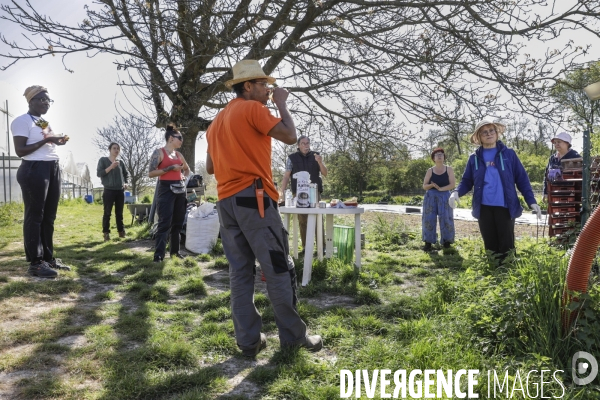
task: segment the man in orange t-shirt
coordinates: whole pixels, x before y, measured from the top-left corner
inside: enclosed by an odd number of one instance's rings
[[[322,348],[322,338],[317,335],[307,336],[306,325],[296,311],[296,277],[294,265],[289,255],[288,236],[283,226],[277,207],[278,193],[273,182],[271,168],[271,137],[290,145],[296,142],[296,129],[286,103],[288,92],[281,88],[270,89],[269,85],[275,82],[275,78],[266,75],[256,60],[242,60],[233,67],[233,79],[226,82],[226,86],[232,88],[237,95],[215,118],[207,130],[208,151],[207,156],[207,173],[216,175],[218,200],[217,207],[220,223],[220,232],[224,250],[229,263],[232,316],[237,344],[245,356],[254,357],[266,346],[266,336],[261,332],[262,320],[254,304],[255,259],[259,261],[262,271],[266,277],[268,293],[273,307],[281,346],[301,346],[315,352]],[[274,118],[266,106],[271,93],[282,118]],[[264,188],[264,198],[257,197],[257,188]]]

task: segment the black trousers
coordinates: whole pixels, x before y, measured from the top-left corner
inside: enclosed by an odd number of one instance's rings
[[[154,256],[164,258],[166,249],[167,240],[170,235],[170,254],[178,253],[180,248],[180,234],[185,217],[187,201],[186,194],[176,194],[171,191],[170,185],[174,183],[182,183],[179,181],[165,181],[159,181],[156,194],[157,202],[158,225],[155,237],[156,241]]]
[[[110,233],[110,222],[111,212],[114,204],[115,210],[115,214],[117,229],[118,232],[124,232],[123,216],[124,200],[125,198],[123,189],[117,190],[105,189],[103,193],[103,199],[104,211],[102,225],[103,233]]]
[[[17,172],[17,180],[21,188],[24,205],[24,223],[23,227],[24,245],[27,261],[34,263],[42,260],[49,261],[53,260],[53,242],[54,224],[61,193],[61,173],[58,160],[52,161],[33,161],[23,160]]]
[[[515,220],[511,218],[508,208],[497,206],[493,206],[481,205],[480,216],[478,220],[480,230],[484,243],[485,249],[491,251],[502,260],[506,257],[511,250],[515,249],[515,239],[514,230]]]

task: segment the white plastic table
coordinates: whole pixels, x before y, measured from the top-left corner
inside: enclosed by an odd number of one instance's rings
[[[310,282],[312,271],[312,267],[315,233],[315,227],[317,232],[317,255],[319,260],[323,259],[323,235],[322,218],[317,218],[317,215],[326,215],[326,257],[331,258],[333,251],[333,215],[338,214],[355,214],[355,266],[360,269],[361,265],[361,235],[360,214],[364,213],[364,208],[311,208],[279,207],[280,213],[284,215],[284,224],[289,233],[290,215],[307,214],[308,218],[307,222],[306,245],[304,259],[302,286],[306,286]],[[295,258],[298,258],[298,227],[297,218],[294,218],[293,227],[292,244]]]

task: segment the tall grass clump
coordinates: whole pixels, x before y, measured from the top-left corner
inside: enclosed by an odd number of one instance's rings
[[[458,286],[456,300],[451,310],[454,315],[465,318],[477,344],[484,353],[489,355],[510,354],[512,359],[526,364],[538,361],[532,355],[559,369],[570,370],[571,357],[577,350],[585,350],[596,355],[600,350],[600,339],[596,333],[600,330],[600,306],[598,290],[593,290],[588,294],[579,298],[587,302],[582,312],[577,328],[566,335],[562,328],[561,318],[562,310],[562,298],[569,257],[562,251],[550,248],[546,244],[538,245],[533,244],[520,251],[514,261],[499,267],[491,266],[487,258],[483,253],[479,260],[461,276]]]
[[[402,221],[398,219],[388,222],[384,217],[379,214],[377,214],[375,222],[369,240],[373,245],[376,250],[388,252],[398,250],[400,246],[405,245],[408,241],[417,237],[417,234],[409,229]]]
[[[59,201],[59,205],[65,207],[73,207],[82,205],[87,204],[83,198],[66,198],[62,197]]]
[[[0,205],[0,227],[10,226],[16,223],[23,218],[23,213],[24,211],[22,203],[11,202]]]

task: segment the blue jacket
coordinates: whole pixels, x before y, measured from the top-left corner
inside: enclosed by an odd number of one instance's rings
[[[551,155],[547,166],[545,170],[544,177],[544,183],[543,194],[546,195],[547,193],[547,178],[549,169],[556,169],[561,167],[561,160],[565,159],[564,160],[577,158],[581,158],[581,155],[574,150],[575,149],[570,149],[562,158],[558,158],[556,153]]]
[[[495,157],[495,163],[499,168],[499,173],[504,193],[504,197],[512,220],[521,216],[523,209],[519,201],[515,186],[516,186],[524,197],[527,204],[530,206],[537,203],[535,199],[528,176],[522,164],[514,151],[506,146],[499,140],[496,147],[498,151]],[[483,147],[479,147],[474,153],[470,155],[465,171],[459,184],[457,190],[459,196],[463,196],[473,189],[472,213],[473,217],[479,219],[480,214],[486,168],[483,156]]]

